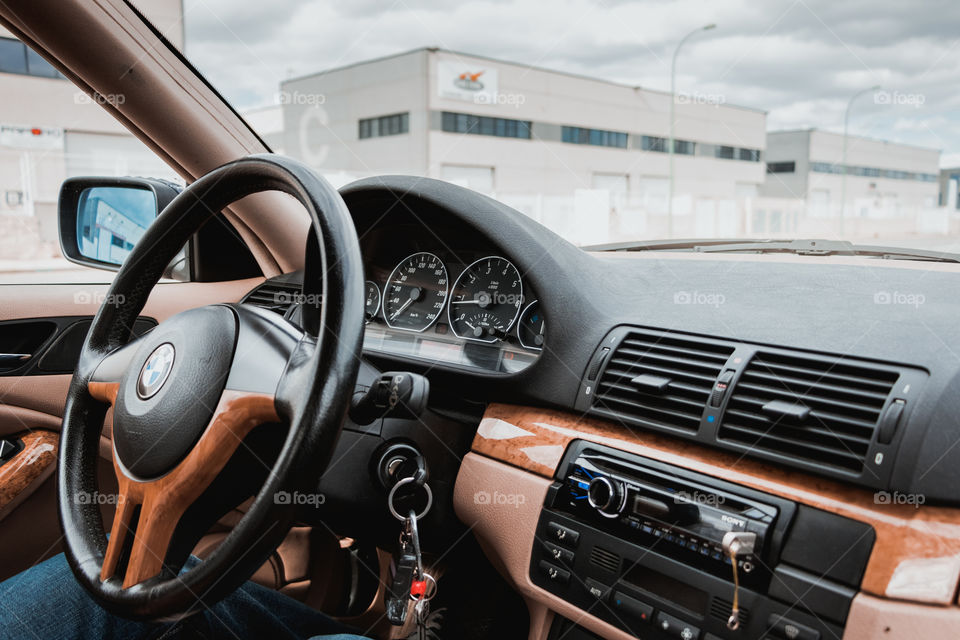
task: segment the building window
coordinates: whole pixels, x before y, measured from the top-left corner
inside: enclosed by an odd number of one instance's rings
[[[399,113],[390,115],[364,119],[359,120],[359,138],[362,139],[395,135],[408,133],[409,129],[409,113]]]
[[[442,112],[441,130],[445,132],[525,139],[531,139],[531,122],[518,120],[450,112]]]
[[[673,149],[675,154],[684,155],[694,155],[695,151],[695,143],[692,141],[674,139]]]
[[[0,72],[51,78],[64,78],[53,66],[23,43],[16,39],[0,37]]]
[[[756,162],[760,162],[760,150],[756,149],[740,148],[736,151],[738,151],[738,159],[742,161]]]
[[[623,148],[627,147],[628,133],[568,126],[562,126],[562,141],[566,143]]]
[[[783,162],[775,162],[767,163],[766,172],[770,174],[781,173],[795,173],[795,161]]]
[[[645,151],[662,152],[667,152],[667,140],[666,138],[644,135],[641,138],[641,149]]]
[[[715,155],[717,158],[728,159],[735,159],[735,148],[731,146],[726,146],[718,145],[715,149]]]
[[[936,174],[931,174],[898,170],[856,166],[846,166],[846,174],[861,177],[876,177],[900,180],[911,180],[925,182],[936,182],[938,178]],[[824,162],[810,162],[810,171],[821,173],[844,174],[844,165]]]

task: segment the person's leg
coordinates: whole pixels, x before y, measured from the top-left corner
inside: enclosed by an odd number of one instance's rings
[[[270,638],[280,640],[302,640],[314,636],[338,634],[329,640],[354,640],[362,637],[350,634],[352,630],[297,601],[277,592],[249,582],[209,610],[177,623],[147,623],[131,621],[112,615],[97,604],[77,582],[61,553],[0,584],[0,640],[11,638],[65,640],[93,638],[160,639],[169,640],[191,638],[220,639]],[[197,559],[192,558],[186,568],[193,566]]]

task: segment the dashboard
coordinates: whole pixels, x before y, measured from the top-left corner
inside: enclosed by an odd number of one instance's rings
[[[419,178],[386,176],[359,181],[340,190],[357,228],[366,281],[364,367],[419,372],[430,379],[432,411],[420,420],[385,420],[372,426],[345,424],[337,460],[344,470],[375,466],[390,443],[413,443],[428,462],[437,492],[435,522],[446,522],[453,509],[508,569],[511,583],[526,595],[608,637],[640,636],[654,638],[841,637],[864,594],[944,605],[955,601],[960,568],[942,561],[960,554],[960,502],[955,489],[960,479],[960,327],[960,272],[955,265],[857,258],[597,252],[585,252],[501,203],[450,184]],[[357,489],[355,473],[339,473],[336,463],[318,489],[354,515],[362,504],[382,506],[382,495],[369,487]],[[266,280],[244,300],[276,299],[276,291],[316,293],[320,279],[308,252],[305,271]],[[893,292],[924,292],[923,305],[888,304]],[[730,605],[735,588],[740,588],[742,620]],[[503,496],[515,496],[505,528]],[[837,545],[808,544],[823,533]],[[276,310],[295,315],[294,305]]]
[[[426,232],[422,224],[403,221],[385,223],[361,237],[361,246],[365,264],[365,326],[364,352],[411,358],[482,372],[511,374],[524,370],[536,360],[545,343],[546,323],[535,291],[516,265],[508,258],[498,254],[496,247],[451,226],[432,227]]]

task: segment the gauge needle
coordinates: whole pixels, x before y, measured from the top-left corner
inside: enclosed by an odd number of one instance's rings
[[[480,300],[461,300],[457,301],[452,301],[451,304],[456,304],[454,305],[463,304],[480,304]]]
[[[408,298],[401,307],[391,314],[390,320],[395,320],[397,316],[403,312],[413,301],[413,298]]]

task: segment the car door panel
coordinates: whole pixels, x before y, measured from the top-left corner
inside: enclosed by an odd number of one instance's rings
[[[6,348],[32,356],[14,368],[0,369],[0,437],[34,444],[0,465],[0,554],[1,580],[60,550],[56,505],[55,461],[57,443],[65,401],[72,374],[63,370],[64,364],[72,358],[100,304],[107,301],[108,285],[72,284],[0,285],[0,354]],[[155,287],[143,311],[143,329],[187,309],[220,302],[237,302],[263,279],[254,278],[220,283],[162,283]],[[109,411],[101,443],[100,487],[106,496],[115,488],[111,457],[111,415]],[[45,361],[45,357],[58,343],[58,337],[70,343],[57,358]],[[108,527],[114,507],[105,501],[102,510]],[[36,457],[35,466],[25,463],[30,456]]]

